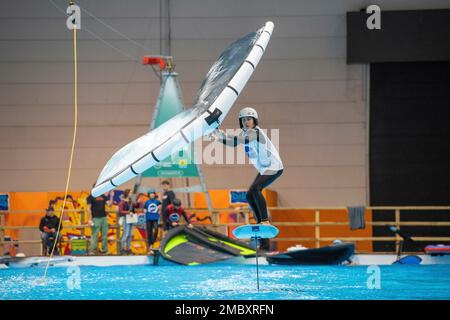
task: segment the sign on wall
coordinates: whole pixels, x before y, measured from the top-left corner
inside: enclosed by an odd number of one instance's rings
[[[9,194],[7,193],[0,193],[0,211],[9,211]]]
[[[230,203],[233,204],[248,203],[247,199],[246,198],[246,191],[240,190],[230,190]]]

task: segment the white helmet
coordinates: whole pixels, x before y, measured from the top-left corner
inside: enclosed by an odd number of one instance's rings
[[[239,112],[239,123],[241,128],[243,128],[243,124],[241,120],[242,118],[247,117],[253,117],[254,119],[255,126],[258,125],[258,115],[255,109],[248,107],[244,108]]]

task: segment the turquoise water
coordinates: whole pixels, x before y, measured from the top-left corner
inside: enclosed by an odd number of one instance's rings
[[[0,300],[18,299],[245,299],[386,299],[390,300],[401,299],[450,299],[450,265],[398,266],[380,266],[380,282],[373,282],[368,278],[373,274],[364,266],[260,266],[260,293],[256,287],[255,265],[209,266],[188,267],[180,266],[127,266],[105,267],[79,267],[79,278],[76,272],[70,276],[71,269],[59,267],[48,268],[47,285],[43,285],[44,268],[8,269],[0,269]],[[379,283],[380,288],[368,289],[368,283]]]

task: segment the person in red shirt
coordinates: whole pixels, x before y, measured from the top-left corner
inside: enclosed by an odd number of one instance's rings
[[[164,222],[165,228],[163,229],[168,230],[169,230],[179,225],[182,216],[188,225],[188,227],[192,228],[193,227],[187,214],[183,207],[181,205],[181,201],[177,198],[173,199],[172,204],[168,205],[165,210],[165,215],[164,215],[166,219]]]

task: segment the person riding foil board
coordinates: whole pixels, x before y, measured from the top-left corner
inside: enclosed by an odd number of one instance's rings
[[[211,138],[221,142],[227,146],[236,147],[240,144],[244,144],[245,148],[245,152],[250,162],[257,170],[258,174],[246,193],[246,197],[249,204],[254,213],[255,218],[258,224],[270,225],[266,201],[262,194],[262,190],[267,187],[282,175],[284,167],[278,152],[274,145],[258,125],[258,115],[255,109],[247,107],[239,111],[239,124],[242,131],[238,136],[229,135],[218,128],[210,134]]]

